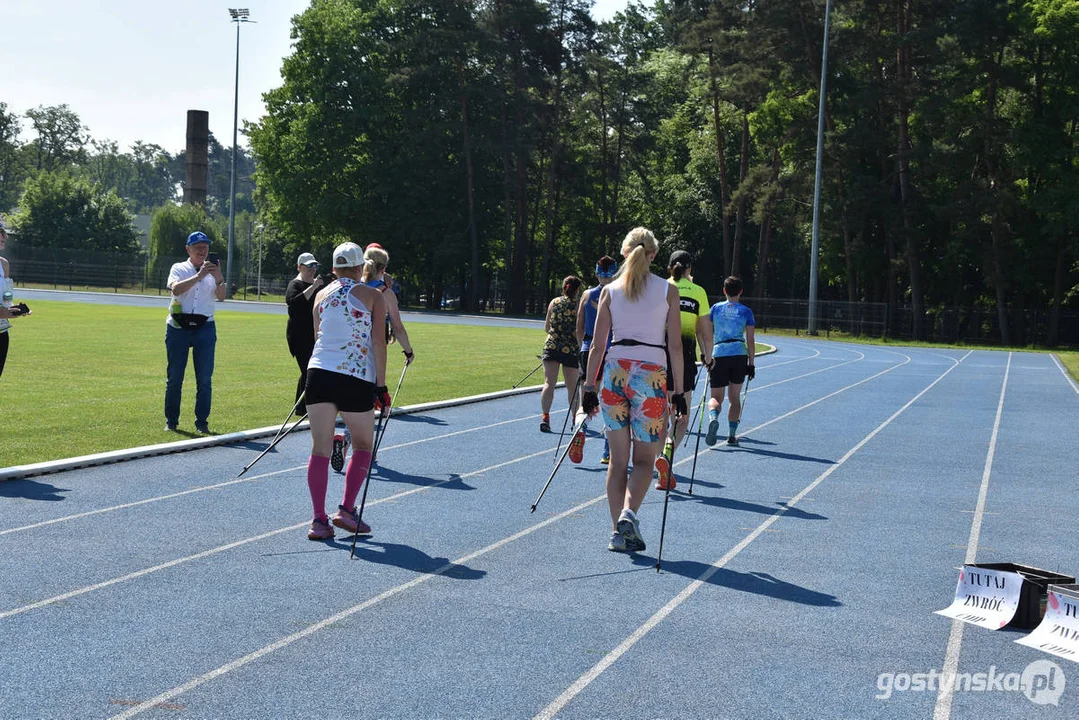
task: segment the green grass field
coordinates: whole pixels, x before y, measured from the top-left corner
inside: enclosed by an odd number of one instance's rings
[[[149,309],[36,300],[31,317],[16,321],[11,331],[11,349],[0,385],[0,413],[4,428],[0,438],[0,468],[175,440],[179,435],[165,432],[163,409],[165,378],[165,307]],[[220,433],[280,424],[291,409],[299,371],[285,344],[285,316],[223,311],[217,313],[218,333],[210,430]],[[540,330],[478,327],[413,323],[408,329],[418,357],[409,370],[396,405],[405,405],[507,389],[536,367],[545,334]],[[179,429],[193,434],[194,376],[189,362]],[[387,380],[392,393],[400,377],[403,357],[397,345],[390,346]],[[526,384],[543,382],[538,372]]]
[[[15,321],[11,334],[11,349],[0,387],[0,468],[169,441],[180,436],[164,431],[163,400],[165,380],[164,325],[166,308],[138,308],[36,300],[32,317]],[[209,425],[216,434],[280,424],[291,409],[298,369],[284,342],[285,316],[224,311],[217,313],[218,333],[214,379],[214,403]],[[544,335],[541,330],[412,323],[408,331],[418,354],[396,403],[400,406],[508,389],[537,365]],[[181,415],[180,432],[193,437],[194,375],[189,363]],[[392,392],[400,375],[403,358],[396,346],[391,346],[387,379]],[[1058,353],[1073,376],[1079,377],[1079,352]],[[526,384],[543,382],[538,372]]]

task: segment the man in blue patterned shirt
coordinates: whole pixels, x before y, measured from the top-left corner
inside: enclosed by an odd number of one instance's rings
[[[730,276],[724,282],[724,294],[727,299],[712,306],[707,323],[711,323],[714,342],[710,360],[702,357],[709,369],[711,396],[709,403],[709,425],[705,440],[708,446],[716,445],[719,425],[719,415],[725,387],[729,400],[728,422],[729,428],[727,445],[738,446],[737,429],[741,414],[740,392],[747,376],[750,380],[755,378],[754,356],[755,352],[754,330],[755,323],[752,311],[740,302],[743,289],[741,278]]]

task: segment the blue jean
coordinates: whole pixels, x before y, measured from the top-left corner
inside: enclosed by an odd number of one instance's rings
[[[214,357],[216,341],[216,327],[214,322],[206,322],[201,328],[189,330],[166,325],[167,377],[164,408],[167,424],[176,425],[179,421],[183,382],[187,364],[189,348],[192,356],[196,381],[195,419],[197,423],[206,423],[210,414],[212,390],[211,382],[214,366]]]

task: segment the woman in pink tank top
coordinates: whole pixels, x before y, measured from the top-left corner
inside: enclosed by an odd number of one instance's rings
[[[591,415],[601,409],[610,446],[610,462],[607,473],[607,492],[612,528],[608,549],[612,551],[633,552],[645,550],[645,543],[640,533],[637,513],[651,484],[653,464],[660,449],[667,422],[668,402],[674,402],[676,411],[686,414],[684,396],[669,397],[668,388],[683,387],[682,362],[671,363],[669,359],[682,357],[678,289],[650,271],[650,265],[658,251],[658,241],[648,229],[638,227],[628,233],[622,244],[622,254],[626,261],[615,280],[600,292],[594,337],[606,337],[609,330],[613,332],[611,344],[605,357],[599,353],[590,353],[582,400],[583,409]],[[633,461],[632,474],[627,478],[631,454]],[[674,377],[668,379],[668,365]]]

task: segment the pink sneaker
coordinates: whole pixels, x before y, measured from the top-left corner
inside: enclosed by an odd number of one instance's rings
[[[352,534],[369,535],[372,531],[370,526],[359,518],[356,508],[349,510],[339,504],[338,510],[331,520],[332,524],[347,531]]]
[[[328,522],[323,519],[316,518],[312,522],[307,534],[308,540],[319,541],[333,539],[334,533]]]

